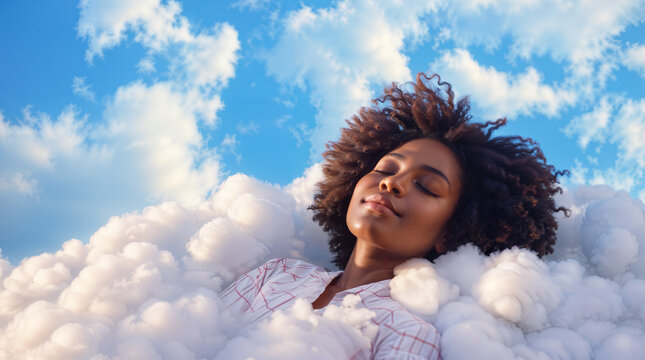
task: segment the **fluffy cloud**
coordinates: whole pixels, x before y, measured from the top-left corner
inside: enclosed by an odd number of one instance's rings
[[[430,66],[430,70],[449,80],[454,89],[458,89],[460,95],[470,95],[472,99],[488,116],[493,117],[525,115],[540,113],[550,116],[555,116],[561,108],[575,101],[575,94],[565,88],[558,88],[557,83],[554,87],[544,84],[541,76],[534,68],[530,68],[524,73],[515,76],[507,73],[501,72],[493,68],[480,65],[467,50],[459,49],[451,51],[446,51],[434,62]]]
[[[330,254],[316,261],[305,254],[319,248],[320,229],[313,226],[305,206],[311,200],[314,184],[321,177],[318,164],[284,189],[239,174],[229,177],[207,201],[191,205],[169,202],[113,218],[85,244],[77,240],[67,241],[58,252],[26,258],[17,267],[0,260],[0,356],[8,358],[85,358],[110,359],[141,358],[190,359],[204,358],[241,359],[300,358],[306,354],[315,358],[344,358],[368,353],[374,335],[373,314],[361,307],[358,295],[347,297],[341,306],[328,306],[322,311],[313,311],[309,303],[299,300],[290,308],[249,327],[237,323],[221,306],[217,293],[228,283],[272,256],[288,256],[329,264]],[[606,358],[639,359],[645,337],[645,205],[625,193],[606,187],[577,187],[562,194],[557,202],[572,209],[572,217],[560,219],[559,240],[554,254],[544,261],[526,250],[510,249],[487,257],[480,254],[474,246],[467,246],[438,258],[434,265],[417,258],[398,266],[390,285],[393,296],[409,309],[432,322],[442,334],[442,358],[447,359],[479,358],[486,359]]]
[[[406,308],[420,315],[427,316],[430,320],[432,315],[436,314],[439,307],[457,298],[459,293],[459,286],[451,283],[439,275],[433,268],[430,262],[424,259],[412,259],[396,267],[394,275],[396,276],[390,281],[390,286],[392,298],[404,305]]]
[[[368,102],[372,96],[369,85],[412,79],[407,65],[408,59],[403,53],[405,43],[420,42],[427,34],[425,15],[437,9],[435,2],[419,1],[398,2],[357,0],[336,2],[335,7],[315,10],[305,6],[299,10],[289,13],[284,23],[276,45],[267,56],[267,72],[281,82],[292,86],[309,87],[311,102],[317,109],[316,126],[310,140],[314,147],[314,152],[318,152],[329,138],[335,136],[345,120]]]
[[[79,3],[80,13],[78,28],[78,34],[89,40],[89,48],[86,53],[86,58],[90,61],[97,55],[102,56],[104,50],[114,47],[124,40],[128,30],[134,31],[136,40],[143,42],[146,46],[157,49],[161,47],[170,40],[180,39],[189,36],[188,24],[177,17],[181,10],[177,2],[172,1],[165,5],[159,0],[148,0],[135,2],[123,1],[83,0]]]
[[[236,30],[225,22],[197,32],[181,14],[181,9],[176,2],[145,1],[141,2],[85,0],[78,4],[81,10],[77,33],[88,41],[88,61],[121,43],[130,35],[147,50],[141,68],[154,71],[154,56],[167,56],[168,72],[149,83],[138,80],[119,86],[113,95],[103,98],[104,109],[102,119],[88,119],[74,106],[67,107],[55,120],[46,114],[33,113],[27,106],[23,118],[6,121],[0,114],[0,195],[3,204],[0,209],[7,232],[3,239],[27,238],[37,230],[25,234],[23,229],[31,227],[23,222],[28,218],[46,218],[64,228],[80,213],[88,223],[98,224],[112,214],[142,207],[154,201],[172,200],[186,202],[202,200],[221,180],[219,155],[202,135],[203,129],[211,129],[217,125],[217,112],[223,108],[220,93],[234,75],[240,45]],[[73,78],[73,92],[89,100],[97,98],[83,78]],[[47,199],[42,204],[37,199]]]
[[[311,199],[315,181],[320,178],[319,167],[314,167],[285,190],[242,175],[227,178],[209,200],[191,205],[169,202],[113,218],[93,235],[87,245],[74,239],[67,242],[54,254],[47,253],[25,259],[15,268],[3,259],[0,263],[0,358],[85,358],[95,356],[99,358],[192,358],[213,357],[236,332],[236,324],[220,307],[217,293],[223,286],[270,257],[283,256],[306,258],[309,238],[316,245],[320,230],[307,226],[310,216],[301,203],[304,197]],[[323,350],[333,343],[335,331],[344,331],[355,339],[363,338],[352,327],[365,324],[334,325],[348,310],[338,309],[324,316],[329,324],[328,339],[320,343]],[[298,313],[284,321],[296,321],[295,326],[313,326]],[[322,263],[330,263],[329,253],[316,255]],[[311,335],[302,338],[302,345],[317,333],[310,328]],[[355,349],[356,342],[348,341],[348,351]],[[355,302],[347,305],[348,309],[357,307]]]
[[[101,138],[112,147],[114,156],[119,159],[120,166],[126,168],[128,173],[150,185],[151,195],[157,198],[189,201],[202,197],[218,183],[219,163],[217,157],[208,151],[198,127],[199,114],[213,114],[220,106],[218,99],[205,103],[200,96],[192,92],[184,93],[176,90],[171,83],[160,82],[150,86],[136,82],[119,88],[114,97],[106,106],[105,115],[107,123]]]
[[[442,358],[447,359],[479,358],[484,359],[539,359],[564,358],[571,359],[612,358],[639,359],[645,338],[645,321],[642,302],[645,297],[645,269],[642,264],[643,254],[641,249],[645,241],[645,205],[622,192],[617,192],[607,187],[580,187],[566,193],[559,199],[560,203],[572,209],[572,217],[560,219],[559,242],[555,253],[547,263],[539,260],[535,255],[523,250],[511,249],[485,258],[469,245],[437,259],[433,272],[425,272],[426,281],[440,280],[459,287],[458,298],[439,307],[433,321],[442,334]],[[445,285],[435,292],[435,301],[425,302],[427,312],[436,309],[436,299],[454,297],[454,289]],[[413,267],[420,269],[430,266],[420,263]],[[570,258],[573,253],[578,255],[576,260]]]
[[[26,110],[22,120],[9,122],[0,115],[0,199],[4,205],[20,197],[34,200],[47,195],[53,211],[64,216],[86,212],[79,204],[98,204],[111,214],[133,198],[135,208],[150,199],[171,201],[112,218],[85,243],[72,238],[59,251],[26,258],[15,266],[0,258],[0,358],[84,358],[107,359],[148,358],[188,359],[207,358],[301,358],[315,350],[320,357],[345,358],[369,349],[371,315],[360,308],[360,299],[348,297],[342,306],[315,312],[304,302],[244,330],[221,308],[217,293],[235,278],[273,256],[289,256],[329,265],[325,236],[306,211],[313,186],[321,177],[319,164],[284,189],[238,174],[219,184],[219,160],[198,128],[216,125],[221,104],[220,93],[234,74],[240,45],[235,28],[223,23],[195,33],[175,1],[148,0],[139,2],[82,0],[77,34],[88,41],[87,60],[95,59],[130,38],[147,52],[139,64],[140,72],[156,72],[156,55],[169,62],[169,78],[150,83],[135,81],[121,86],[105,100],[104,122],[90,126],[79,111],[70,106],[55,119]],[[615,65],[616,36],[643,14],[640,2],[619,1],[603,7],[591,2],[548,2],[462,1],[439,5],[431,2],[342,1],[327,9],[302,8],[289,14],[267,59],[267,72],[283,84],[311,89],[311,102],[319,109],[311,143],[322,144],[335,134],[342,120],[369,101],[373,83],[411,79],[405,47],[426,40],[429,26],[442,26],[441,38],[461,45],[482,44],[491,49],[510,38],[512,59],[548,55],[555,61],[568,64],[564,84],[548,84],[532,66],[516,75],[480,65],[467,50],[444,50],[432,64],[463,93],[472,92],[475,104],[492,116],[542,113],[552,117],[588,91],[580,79],[604,81]],[[504,358],[638,359],[645,349],[645,211],[642,203],[608,187],[580,187],[566,192],[559,202],[573,210],[573,217],[561,220],[556,253],[544,261],[516,248],[486,258],[469,245],[438,259],[434,265],[422,260],[413,260],[397,268],[391,284],[393,296],[412,311],[433,322],[442,333],[443,359]],[[639,178],[645,152],[638,135],[643,133],[644,101],[627,99],[619,105],[607,96],[588,114],[575,118],[565,131],[578,137],[581,146],[609,141],[620,147],[620,166],[604,171],[593,169],[591,180],[630,189]],[[625,49],[620,60],[627,68],[641,72],[641,45]],[[90,97],[90,88],[79,77],[74,86],[76,94]],[[447,23],[426,23],[429,14],[443,10]],[[265,1],[239,1],[238,8],[260,9]],[[1,208],[4,221],[13,223],[9,206]]]
[[[304,358],[319,359],[357,359],[370,357],[370,342],[376,334],[376,326],[368,321],[376,314],[359,306],[361,299],[358,295],[347,295],[340,306],[330,305],[326,307],[322,315],[318,315],[313,312],[311,305],[302,299],[297,299],[289,312],[285,313],[278,311],[272,314],[270,320],[261,322],[255,327],[230,340],[215,359],[291,359],[295,360]]]
[[[3,204],[0,209],[3,215],[4,240],[27,237],[24,228],[34,229],[29,234],[38,230],[25,222],[29,219],[42,222],[44,218],[63,226],[77,220],[79,212],[88,223],[99,223],[111,215],[129,209],[142,207],[151,201],[170,200],[190,202],[205,197],[220,180],[220,167],[217,155],[208,148],[197,128],[201,113],[215,105],[203,102],[201,97],[176,90],[170,83],[159,83],[149,86],[136,82],[118,89],[114,97],[105,103],[104,122],[90,126],[74,107],[69,107],[54,120],[45,115],[27,112],[21,122],[11,123],[0,120],[0,195]],[[28,240],[46,242],[48,238]]]
[[[236,63],[240,46],[237,31],[230,25],[226,23],[217,24],[211,28],[196,34],[192,30],[189,21],[181,15],[181,7],[177,2],[171,1],[163,5],[160,0],[148,0],[134,3],[125,1],[83,0],[79,6],[81,10],[78,25],[78,34],[87,40],[89,47],[86,53],[87,60],[91,62],[95,55],[103,56],[103,50],[117,46],[125,39],[127,34],[132,33],[135,41],[141,43],[148,51],[148,55],[139,62],[139,68],[144,72],[154,71],[154,54],[165,54],[170,59],[171,79],[177,87],[202,98],[196,100],[210,104],[202,114],[209,123],[213,123],[216,111],[221,107],[217,91],[227,84],[228,80],[234,76]]]

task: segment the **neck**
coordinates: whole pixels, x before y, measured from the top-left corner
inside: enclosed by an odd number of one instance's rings
[[[392,278],[394,276],[393,271],[394,267],[406,260],[404,259],[393,259],[391,254],[385,252],[368,245],[363,241],[358,239],[349,260],[342,274],[338,279],[335,285],[339,292],[362,285]]]

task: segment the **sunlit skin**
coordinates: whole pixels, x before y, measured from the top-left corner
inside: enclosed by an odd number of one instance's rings
[[[320,296],[313,303],[314,308],[321,308],[328,304],[336,293],[362,285],[392,278],[394,267],[411,258],[423,257],[433,248],[440,253],[444,252],[442,238],[445,233],[446,224],[451,217],[458,201],[461,189],[461,168],[453,152],[439,141],[428,139],[417,139],[406,143],[382,157],[372,171],[360,179],[355,188],[348,208],[346,220],[349,230],[358,239],[344,272],[331,282]]]

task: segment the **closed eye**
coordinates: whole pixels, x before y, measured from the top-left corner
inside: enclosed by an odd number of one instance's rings
[[[438,197],[438,195],[432,192],[419,183],[417,182],[415,182],[416,187],[426,194],[434,197]]]
[[[393,174],[395,173],[386,171],[380,170],[376,170],[375,168],[374,172],[385,175],[395,175]]]

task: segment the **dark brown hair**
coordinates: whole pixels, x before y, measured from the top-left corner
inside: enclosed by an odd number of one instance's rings
[[[318,183],[318,191],[310,208],[314,211],[314,218],[330,236],[329,245],[336,265],[341,269],[346,266],[356,241],[346,225],[347,210],[355,186],[362,177],[372,170],[381,157],[410,140],[421,138],[430,138],[441,142],[455,152],[462,169],[462,191],[454,212],[446,227],[445,246],[448,251],[456,250],[460,245],[472,243],[486,254],[515,246],[531,249],[541,256],[552,252],[557,226],[554,213],[561,210],[568,216],[568,209],[556,207],[552,196],[561,190],[557,185],[557,177],[567,173],[547,164],[542,152],[534,141],[517,136],[492,137],[492,132],[506,124],[505,118],[483,123],[472,123],[468,98],[462,98],[456,102],[450,84],[441,81],[438,75],[428,76],[420,72],[415,82],[406,84],[412,91],[406,91],[395,83],[385,89],[383,96],[374,100],[374,106],[363,108],[347,122],[348,128],[343,128],[339,141],[328,143],[323,166],[324,180]],[[433,249],[425,258],[433,261],[438,255]],[[431,84],[436,78],[437,86]]]

